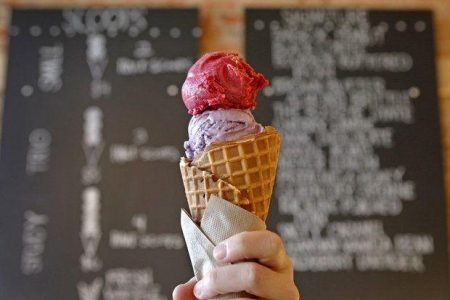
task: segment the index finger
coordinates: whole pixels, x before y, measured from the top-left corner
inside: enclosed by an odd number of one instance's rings
[[[265,230],[261,231],[243,232],[233,236],[222,242],[217,245],[214,250],[214,257],[222,262],[231,263],[246,260],[256,259],[260,263],[276,271],[281,271],[283,270],[290,271],[292,267],[290,259],[285,252],[282,240],[278,235],[269,231]]]

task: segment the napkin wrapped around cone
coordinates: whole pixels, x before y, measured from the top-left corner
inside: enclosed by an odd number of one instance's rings
[[[213,250],[216,245],[222,241],[238,233],[245,231],[254,231],[266,229],[265,223],[259,218],[253,214],[219,197],[212,195],[209,199],[208,205],[204,211],[200,226],[193,220],[186,211],[182,210],[181,217],[181,225],[196,279],[201,280],[205,274],[214,268],[224,265],[215,260],[213,256]],[[221,295],[212,299],[233,299],[245,297],[251,298],[251,295],[244,293],[234,293],[226,295]]]

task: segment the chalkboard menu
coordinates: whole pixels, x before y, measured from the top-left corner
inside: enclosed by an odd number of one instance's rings
[[[7,81],[1,150],[0,193],[0,299],[15,300],[19,299],[142,300],[170,299],[173,286],[191,277],[192,272],[179,225],[180,208],[186,204],[178,164],[189,119],[180,97],[180,88],[188,70],[198,56],[198,38],[201,34],[197,18],[197,11],[193,9],[74,9],[64,10],[14,10],[11,21]]]
[[[269,227],[279,232],[295,265],[295,278],[305,300],[327,299],[340,300],[449,299],[449,286],[442,156],[435,72],[432,14],[428,11],[306,10],[297,9],[277,10],[246,10],[246,57],[250,64],[270,78],[271,85],[264,90],[255,114],[258,120],[278,127],[283,138],[275,193],[269,217]]]

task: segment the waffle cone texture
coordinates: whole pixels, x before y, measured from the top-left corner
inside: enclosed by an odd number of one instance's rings
[[[268,215],[271,197],[275,179],[281,140],[278,131],[274,128],[267,125],[261,133],[247,136],[231,141],[213,143],[206,147],[202,153],[191,162],[183,157],[179,163],[186,195],[192,218],[199,223],[211,195],[216,195],[249,211],[265,221]]]

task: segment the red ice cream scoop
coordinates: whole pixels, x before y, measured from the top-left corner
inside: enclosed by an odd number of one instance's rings
[[[227,109],[233,108],[240,109],[254,109],[256,105],[256,95],[258,91],[268,85],[268,82],[262,74],[258,73],[250,66],[236,53],[213,52],[204,55],[191,67],[182,88],[182,97],[189,114],[196,115],[201,113],[206,110]]]

